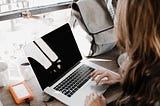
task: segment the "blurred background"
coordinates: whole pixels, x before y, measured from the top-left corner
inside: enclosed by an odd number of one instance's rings
[[[70,13],[71,9],[69,8],[68,8],[70,3],[73,1],[69,0],[0,0],[0,61],[2,61],[8,64],[8,71],[10,76],[8,77],[11,79],[16,79],[17,75],[20,79],[20,75],[16,71],[22,70],[21,69],[25,70],[24,67],[20,67],[21,64],[26,63],[26,58],[23,52],[23,47],[26,43],[31,41],[39,37],[40,37],[65,23],[69,21]],[[14,74],[17,73],[16,75]]]

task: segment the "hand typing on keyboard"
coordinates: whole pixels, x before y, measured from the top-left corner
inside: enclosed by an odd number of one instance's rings
[[[96,81],[96,84],[103,85],[108,79],[108,77],[103,77],[98,84]],[[101,77],[99,74],[95,79],[95,81],[98,80],[99,77]]]
[[[95,83],[97,84],[106,85],[110,85],[114,84],[118,82],[120,82],[121,77],[120,76],[119,74],[113,73],[108,71],[100,70],[96,70],[94,71],[89,75],[91,75],[91,79],[97,82]]]

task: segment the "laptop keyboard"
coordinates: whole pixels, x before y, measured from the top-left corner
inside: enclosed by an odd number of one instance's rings
[[[66,78],[60,83],[55,87],[54,88],[54,89],[59,91],[63,93],[65,95],[69,97],[71,97],[80,87],[81,89],[81,85],[82,87],[86,81],[87,82],[90,78],[90,74],[93,70],[94,72],[94,68],[88,66],[84,64],[83,65],[79,67],[79,68]]]

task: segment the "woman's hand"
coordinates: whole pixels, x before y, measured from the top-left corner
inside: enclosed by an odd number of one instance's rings
[[[95,93],[94,93],[90,94],[90,95],[86,97],[85,104],[85,106],[106,106],[106,100],[103,95],[99,95]]]
[[[106,77],[108,79],[100,83],[103,85],[110,85],[114,84],[118,82],[120,82],[121,77],[120,76],[120,75],[116,73],[117,74],[107,71],[98,70],[94,71],[90,74],[93,81],[94,79],[98,85],[102,79]]]

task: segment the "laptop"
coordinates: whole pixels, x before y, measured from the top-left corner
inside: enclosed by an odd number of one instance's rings
[[[43,91],[48,94],[54,97],[65,104],[71,106],[84,106],[86,96],[94,92],[96,92],[99,94],[104,92],[108,87],[109,86],[106,86],[96,85],[95,81],[91,81],[90,77],[90,73],[97,69],[108,70],[104,68],[87,60],[82,55],[79,49],[71,29],[69,24],[65,22],[65,24],[56,29],[41,37],[31,42],[30,42],[24,46],[24,51],[36,77]]]

